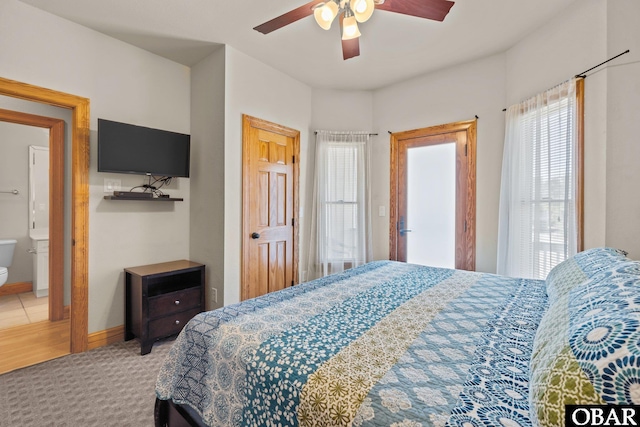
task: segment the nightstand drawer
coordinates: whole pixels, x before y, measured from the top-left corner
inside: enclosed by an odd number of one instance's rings
[[[151,321],[149,323],[149,335],[150,339],[165,337],[179,333],[187,322],[193,318],[196,315],[202,311],[198,308],[178,313]]]
[[[150,318],[156,318],[183,311],[200,306],[201,298],[201,291],[200,287],[196,287],[170,293],[155,297],[149,298],[148,302],[149,306],[149,312]]]

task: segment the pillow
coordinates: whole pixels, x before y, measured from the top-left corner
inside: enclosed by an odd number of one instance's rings
[[[575,265],[585,277],[589,274],[589,279],[566,286],[559,286],[554,289],[556,294],[541,322],[535,337],[530,368],[530,401],[531,419],[534,425],[549,426],[563,426],[565,404],[599,404],[612,403],[640,404],[640,389],[637,385],[640,380],[640,263],[626,259],[622,253],[606,249],[593,251],[586,259],[574,259]],[[564,284],[568,283],[571,277],[579,277],[573,268],[571,276],[561,269],[554,274],[565,274]]]
[[[640,405],[640,262],[629,261],[617,265],[614,269],[600,273],[585,285],[571,291],[569,310],[569,344],[574,355],[583,372],[587,375],[595,390],[606,404],[619,404]]]
[[[560,296],[568,292],[576,286],[598,273],[611,268],[617,263],[627,260],[625,251],[612,248],[603,247],[586,250],[579,253],[555,266],[549,273],[546,280],[547,292],[551,304]]]
[[[569,293],[563,293],[558,296],[556,301],[548,308],[541,321],[534,340],[529,375],[529,383],[530,417],[532,425],[549,426],[564,426],[564,405],[581,403],[590,404],[603,404],[588,378],[573,355],[568,341],[569,317]]]

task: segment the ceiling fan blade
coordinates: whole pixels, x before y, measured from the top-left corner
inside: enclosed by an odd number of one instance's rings
[[[353,39],[345,40],[341,40],[343,55],[343,61],[360,55],[359,41],[359,37]],[[343,33],[343,26],[344,14],[341,14],[339,18],[340,28],[340,35],[344,34]]]
[[[359,38],[356,38],[348,40],[342,40],[343,59],[346,60],[360,55]]]
[[[376,9],[389,11],[412,16],[439,21],[443,21],[449,12],[454,3],[453,1],[445,0],[385,0],[384,3],[376,5]]]
[[[255,27],[253,29],[264,34],[267,34],[281,28],[298,20],[313,14],[313,6],[324,1],[322,0],[313,0],[308,3],[262,24]]]

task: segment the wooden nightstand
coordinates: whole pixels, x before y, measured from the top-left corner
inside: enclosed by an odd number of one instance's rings
[[[141,355],[148,354],[156,340],[178,334],[189,320],[197,314],[205,310],[205,265],[185,260],[127,268],[125,270],[125,297],[126,301],[125,318],[125,342],[135,337],[139,338],[141,345]]]

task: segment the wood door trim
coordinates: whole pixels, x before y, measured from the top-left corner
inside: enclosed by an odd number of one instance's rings
[[[577,172],[576,183],[577,187],[576,204],[577,228],[577,251],[580,252],[584,250],[584,94],[584,78],[576,79],[576,96],[577,100],[576,104],[577,108],[576,115],[577,119],[576,128],[576,138],[577,142],[576,153],[576,168]]]
[[[398,217],[398,200],[399,144],[403,141],[466,131],[467,153],[466,160],[467,176],[467,193],[464,198],[467,224],[467,231],[461,245],[464,261],[455,267],[470,270],[475,270],[475,249],[476,205],[475,201],[476,187],[476,148],[477,120],[469,120],[400,132],[392,133],[390,137],[390,182],[389,255],[389,260],[396,260],[398,246],[396,228]],[[458,250],[458,243],[455,248]]]
[[[72,200],[71,225],[71,304],[70,327],[70,345],[72,353],[76,353],[86,351],[88,346],[88,287],[89,195],[89,104],[89,99],[0,77],[0,95],[8,96],[21,99],[69,109],[72,113],[71,133],[72,137],[72,163],[71,167],[72,177],[71,196]]]
[[[249,220],[249,216],[243,207],[250,205],[248,188],[245,184],[250,182],[248,163],[248,156],[250,144],[250,128],[256,128],[293,138],[293,154],[294,158],[293,169],[293,216],[294,220],[293,231],[293,260],[292,275],[294,283],[298,284],[299,244],[299,181],[300,169],[299,165],[300,141],[300,131],[261,119],[244,114],[242,116],[242,148],[243,152],[242,157],[242,180],[243,184],[242,199],[242,250],[241,273],[241,287],[240,298],[244,301],[246,293],[245,286],[248,281],[244,264],[244,260],[248,257],[249,249],[245,243],[245,236],[251,233]]]
[[[49,225],[49,320],[54,321],[63,320],[64,311],[64,188],[64,120],[8,110],[0,109],[0,121],[42,128],[49,130],[49,148],[50,152],[49,177]]]

